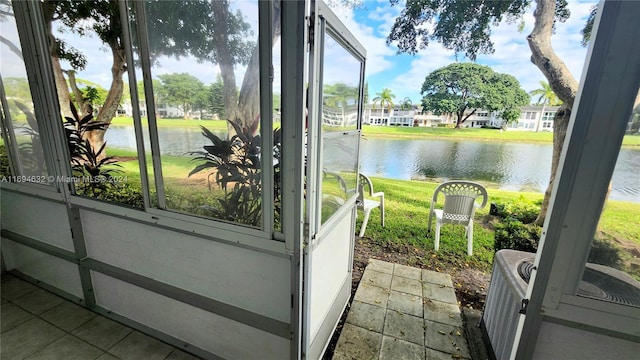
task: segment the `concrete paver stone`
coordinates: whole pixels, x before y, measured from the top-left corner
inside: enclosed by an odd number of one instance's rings
[[[374,332],[349,324],[345,324],[343,328],[334,353],[334,359],[348,359],[371,360],[378,360],[382,339],[382,334]]]
[[[383,334],[389,336],[421,345],[423,345],[424,335],[423,319],[422,318],[400,313],[394,310],[387,310],[384,327]]]
[[[390,288],[391,284],[392,276],[394,275],[372,270],[366,271],[363,275],[361,279],[361,283],[380,287],[385,288]]]
[[[452,288],[453,284],[450,275],[443,273],[441,273],[434,271],[422,269],[422,281],[426,283],[430,283],[438,285],[443,285]]]
[[[466,342],[464,332],[462,328],[425,320],[425,346],[436,350],[463,357],[469,358],[469,351]]]
[[[368,270],[372,270],[389,274],[393,274],[394,268],[394,264],[392,263],[386,262],[379,260],[373,259],[369,259],[368,264],[366,268]]]
[[[380,360],[421,360],[425,359],[425,347],[415,344],[391,337],[383,336]]]
[[[421,269],[399,264],[394,264],[394,276],[398,276],[417,280],[421,280],[422,275],[421,273]]]
[[[355,300],[367,303],[374,305],[386,307],[386,306],[390,291],[391,290],[365,284],[361,284],[358,288],[354,297],[354,301]]]
[[[363,328],[372,331],[382,333],[385,319],[385,308],[354,300],[351,306],[346,322]]]
[[[421,296],[412,295],[392,290],[389,297],[388,306],[389,309],[395,310],[405,314],[407,314],[419,317],[423,317],[423,301]]]
[[[392,290],[398,291],[419,296],[422,296],[422,283],[418,280],[412,279],[396,276],[394,276],[392,280],[391,289]]]
[[[424,299],[424,316],[425,320],[429,320],[454,326],[462,326],[462,322],[460,309],[457,305]]]
[[[457,299],[454,292],[452,288],[441,285],[438,285],[429,283],[425,283],[423,290],[423,297],[427,299],[432,300],[453,304],[457,304]]]

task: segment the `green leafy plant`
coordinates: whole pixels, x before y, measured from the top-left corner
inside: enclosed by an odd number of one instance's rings
[[[536,219],[540,211],[540,202],[535,202],[527,199],[521,195],[515,200],[507,203],[501,204],[500,203],[495,205],[496,209],[496,215],[504,219],[511,217],[516,219],[524,223],[531,223]]]
[[[494,245],[495,251],[503,249],[510,249],[531,252],[536,252],[541,234],[542,227],[532,224],[525,224],[513,217],[508,217],[501,222],[495,225],[495,238]]]
[[[10,166],[8,156],[5,145],[0,145],[0,177],[9,177],[11,174]]]
[[[68,148],[70,156],[73,174],[76,178],[76,190],[78,194],[98,198],[104,198],[104,193],[112,193],[109,189],[115,187],[115,183],[111,179],[117,174],[122,173],[114,157],[104,155],[106,142],[97,150],[93,148],[88,138],[92,131],[107,129],[108,123],[93,121],[93,115],[89,114],[82,118],[79,115],[73,103],[70,103],[72,117],[65,117],[64,126]],[[105,167],[110,164],[113,167]]]
[[[218,204],[213,205],[203,205],[198,208],[219,219],[255,226],[259,225],[262,215],[262,186],[261,163],[261,138],[259,134],[253,135],[255,129],[243,128],[235,122],[228,121],[236,133],[229,139],[222,139],[201,125],[202,135],[211,141],[211,145],[205,145],[202,151],[195,151],[189,154],[196,155],[191,161],[199,162],[189,174],[191,176],[205,170],[210,171],[207,177],[209,190],[212,190],[212,184],[217,184],[225,193],[225,197],[217,199]],[[279,129],[275,129],[273,134],[274,140],[274,200],[277,219],[279,215],[281,203],[280,174],[281,134]]]
[[[624,264],[620,249],[610,241],[603,239],[595,238],[592,244],[588,258],[588,262],[608,266],[619,269],[624,270]]]

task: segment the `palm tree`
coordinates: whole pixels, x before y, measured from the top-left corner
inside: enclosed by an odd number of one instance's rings
[[[561,105],[562,101],[556,95],[548,83],[544,81],[540,81],[541,88],[533,90],[529,94],[534,97],[538,96],[537,102],[544,105],[555,106]]]
[[[396,97],[389,88],[384,88],[381,93],[376,93],[377,96],[373,99],[373,103],[374,109],[377,103],[379,103],[381,107],[385,107],[385,104],[390,113],[392,107],[394,106],[393,99]]]
[[[405,97],[400,104],[400,108],[403,110],[411,110],[412,108],[412,102],[410,98],[409,97]]]

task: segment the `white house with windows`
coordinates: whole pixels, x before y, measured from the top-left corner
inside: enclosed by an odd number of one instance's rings
[[[409,127],[414,125],[414,118],[416,111],[414,108],[409,110],[405,109],[393,109],[391,115],[389,119],[389,126],[409,126]]]
[[[480,109],[476,111],[468,117],[462,126],[466,128],[480,128],[484,127],[499,128],[503,128],[508,130],[525,131],[553,131],[553,119],[559,107],[557,106],[543,106],[531,105],[521,107],[521,114],[517,121],[510,123],[506,123],[503,119],[499,118],[499,112],[492,112]],[[430,112],[420,112],[415,105],[412,110],[403,110],[398,108],[386,109],[374,109],[370,107],[365,107],[363,123],[374,126],[417,126],[424,127],[455,126],[457,117],[453,114],[447,114],[437,115]]]
[[[529,131],[553,131],[553,120],[557,111],[560,106],[526,106],[521,108],[521,115],[517,121],[506,124],[506,129],[510,130]]]
[[[390,117],[394,110],[395,109],[379,108],[374,108],[370,105],[365,105],[363,113],[363,123],[370,125],[377,126],[388,126]]]

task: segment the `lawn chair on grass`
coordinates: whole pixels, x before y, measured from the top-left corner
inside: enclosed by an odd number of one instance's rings
[[[435,239],[434,246],[436,252],[439,248],[441,224],[445,223],[456,224],[465,226],[467,239],[468,255],[471,256],[473,251],[473,221],[475,210],[482,208],[486,205],[488,198],[486,189],[481,185],[473,182],[463,181],[451,181],[440,184],[435,190],[430,207],[428,227],[427,235],[429,236],[431,229],[432,216],[435,215],[436,220]],[[438,197],[441,192],[445,196],[443,209],[435,209]],[[480,196],[482,200],[480,206],[475,202]]]
[[[359,237],[364,235],[371,211],[380,206],[381,214],[381,223],[384,228],[385,224],[384,196],[384,192],[374,192],[372,181],[365,175],[361,173],[359,173],[360,180],[357,207],[365,212],[362,225],[360,230]],[[379,197],[381,201],[365,198],[365,188],[368,188],[368,197]]]

